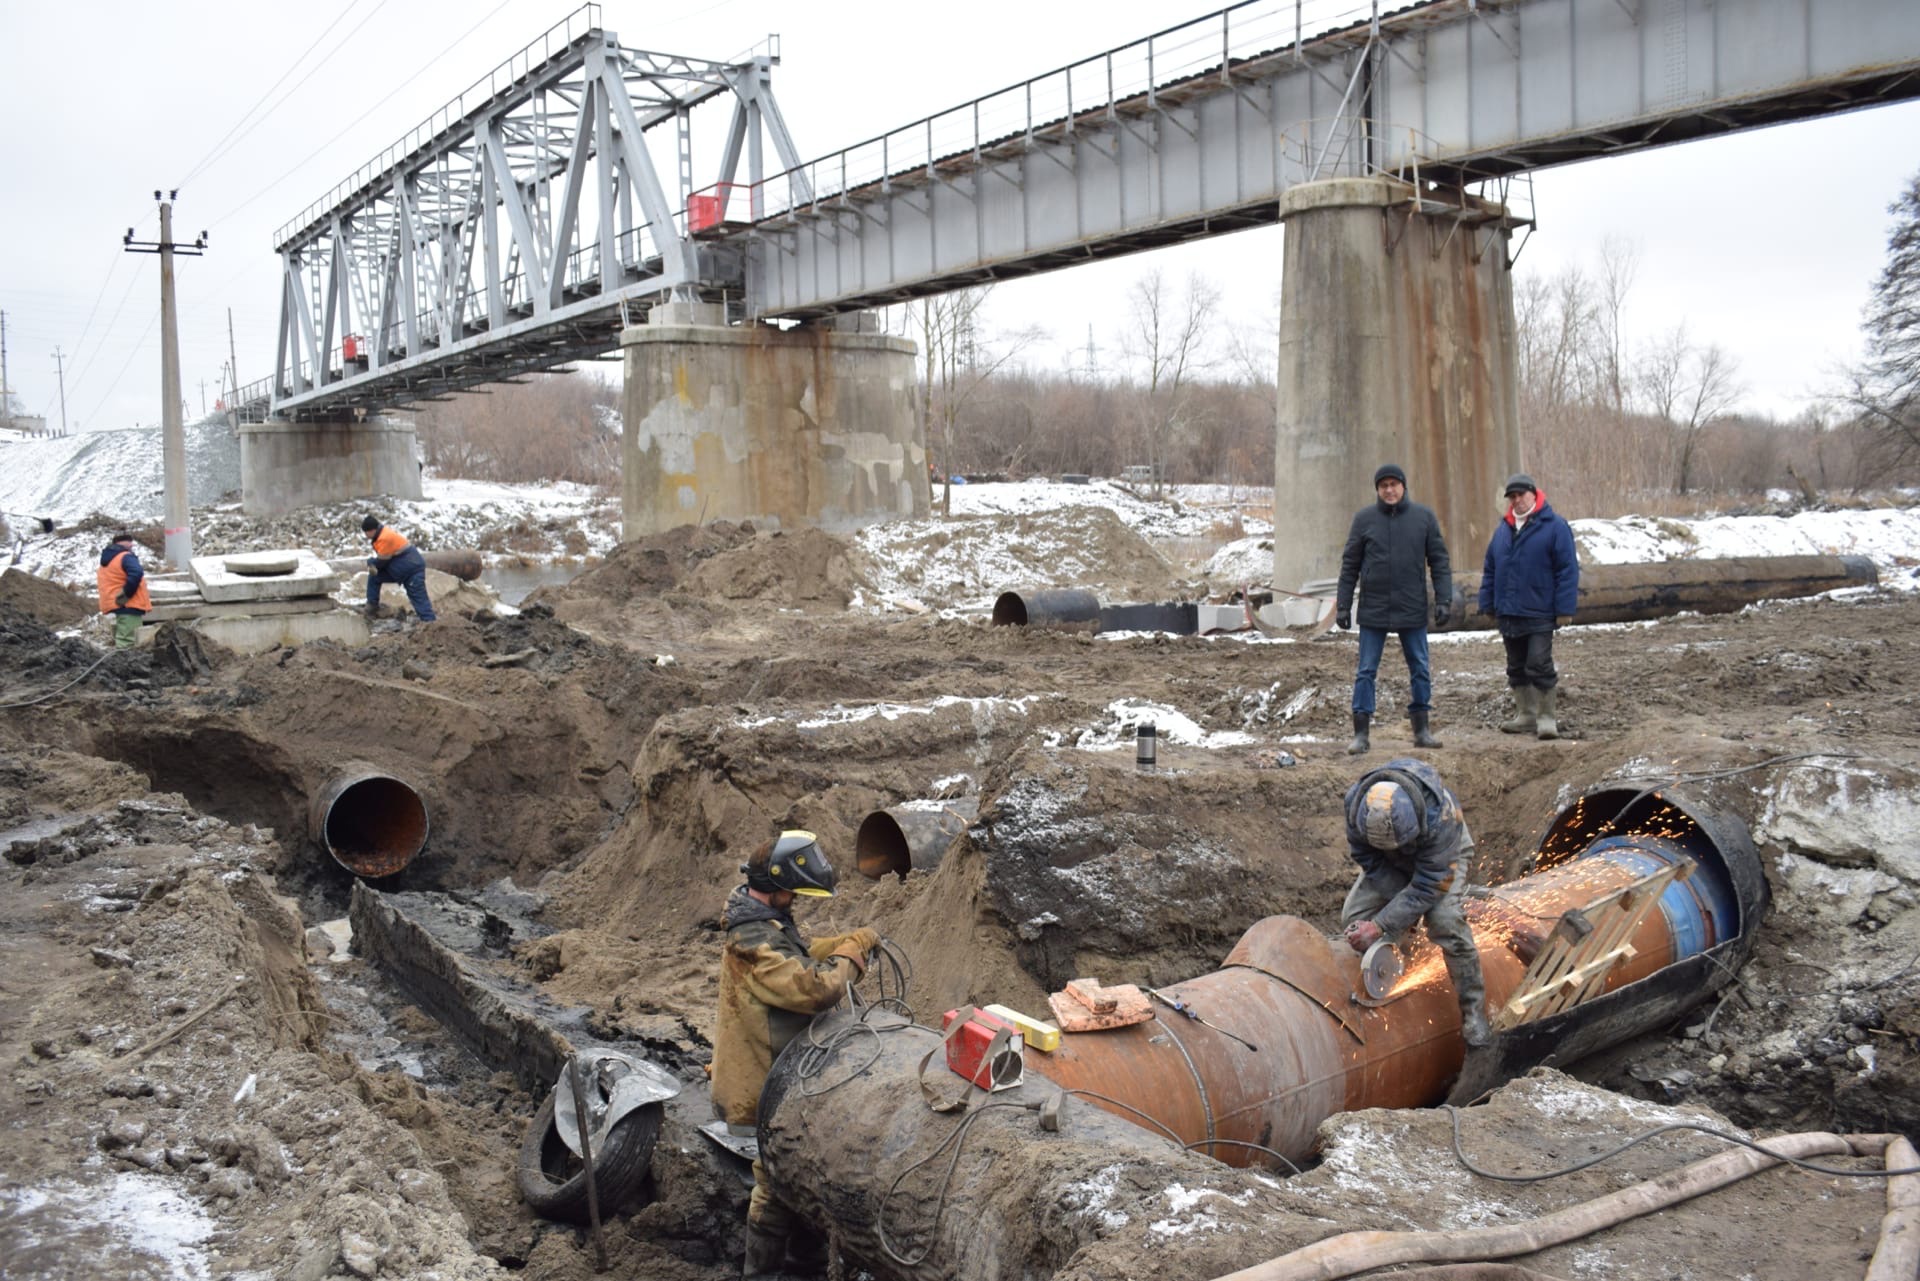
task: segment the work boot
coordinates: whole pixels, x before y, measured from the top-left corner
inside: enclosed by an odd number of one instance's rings
[[[786,1235],[776,1234],[750,1221],[747,1225],[747,1234],[742,1276],[744,1281],[781,1281],[787,1274],[784,1267],[788,1242]]]
[[[1542,740],[1550,740],[1558,738],[1557,713],[1557,687],[1536,691],[1537,720],[1536,731],[1537,737]]]
[[[1491,1029],[1481,1003],[1477,1002],[1469,1008],[1462,1011],[1462,1040],[1469,1049],[1485,1048],[1491,1041]]]
[[[1422,748],[1439,748],[1444,745],[1429,730],[1429,713],[1425,711],[1412,711],[1410,716],[1414,737],[1414,746]]]
[[[1347,750],[1348,755],[1359,755],[1370,751],[1369,725],[1370,721],[1370,713],[1355,711],[1353,715],[1354,737]]]
[[[1532,685],[1522,685],[1511,689],[1517,710],[1513,717],[1501,723],[1498,727],[1502,733],[1529,734],[1535,733],[1537,723],[1538,693]]]

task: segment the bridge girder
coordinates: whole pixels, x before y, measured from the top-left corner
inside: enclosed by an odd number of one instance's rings
[[[338,419],[613,350],[626,309],[671,297],[741,296],[745,270],[737,248],[701,241],[686,224],[698,157],[706,155],[718,194],[731,192],[746,152],[745,190],[764,182],[764,135],[781,167],[800,164],[769,82],[778,46],[726,63],[626,48],[598,23],[598,6],[586,5],[280,229],[282,288],[274,373],[265,391],[276,417]],[[732,116],[711,147],[696,148],[695,109],[715,100],[731,100]],[[655,149],[674,157],[664,182]]]

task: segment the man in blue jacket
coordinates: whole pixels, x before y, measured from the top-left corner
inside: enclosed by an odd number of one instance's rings
[[[1358,588],[1359,651],[1352,697],[1354,736],[1347,753],[1357,756],[1370,750],[1370,723],[1376,704],[1376,679],[1388,633],[1398,633],[1410,680],[1409,714],[1415,747],[1436,748],[1442,745],[1430,732],[1431,684],[1428,638],[1429,574],[1432,582],[1432,616],[1435,627],[1444,627],[1449,620],[1452,588],[1450,560],[1435,512],[1408,499],[1405,473],[1397,464],[1381,465],[1374,477],[1376,501],[1355,514],[1342,555],[1336,598],[1336,623],[1342,631],[1354,624],[1354,597]]]
[[[1485,556],[1478,597],[1479,612],[1495,617],[1506,651],[1507,678],[1517,707],[1514,717],[1498,726],[1505,733],[1535,733],[1540,740],[1557,738],[1557,676],[1552,653],[1554,630],[1571,622],[1577,603],[1579,571],[1573,536],[1567,523],[1553,511],[1529,474],[1515,474],[1505,484],[1508,511],[1492,535]]]
[[[1433,767],[1414,758],[1398,758],[1362,775],[1345,794],[1345,818],[1350,857],[1361,869],[1341,911],[1346,940],[1360,954],[1383,938],[1393,943],[1423,917],[1429,938],[1440,948],[1461,1010],[1463,1039],[1469,1048],[1481,1048],[1491,1039],[1479,953],[1462,907],[1474,848],[1460,805]]]

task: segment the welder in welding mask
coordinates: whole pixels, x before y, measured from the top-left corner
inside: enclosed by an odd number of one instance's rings
[[[835,1006],[863,973],[880,936],[868,927],[809,942],[790,915],[795,899],[832,897],[838,877],[813,833],[791,829],[758,848],[740,868],[747,880],[730,894],[723,913],[726,936],[722,957],[712,1067],[712,1093],[716,1112],[734,1134],[756,1135],[758,1099],[775,1056],[805,1029],[814,1015]],[[745,1278],[824,1274],[826,1258],[820,1238],[776,1198],[761,1162],[754,1161],[743,1274]]]
[[[1343,905],[1342,922],[1350,947],[1362,953],[1383,937],[1395,942],[1423,917],[1429,937],[1440,947],[1461,1008],[1463,1041],[1474,1049],[1490,1041],[1481,961],[1462,907],[1474,846],[1458,802],[1431,764],[1411,758],[1398,758],[1362,775],[1345,794],[1345,814],[1350,856],[1361,870]]]

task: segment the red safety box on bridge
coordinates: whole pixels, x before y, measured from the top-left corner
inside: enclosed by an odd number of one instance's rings
[[[981,1089],[996,1091],[1020,1086],[1023,1074],[1024,1034],[1013,1025],[972,1005],[945,1012],[942,1025],[945,1036],[945,1054],[949,1069]]]

